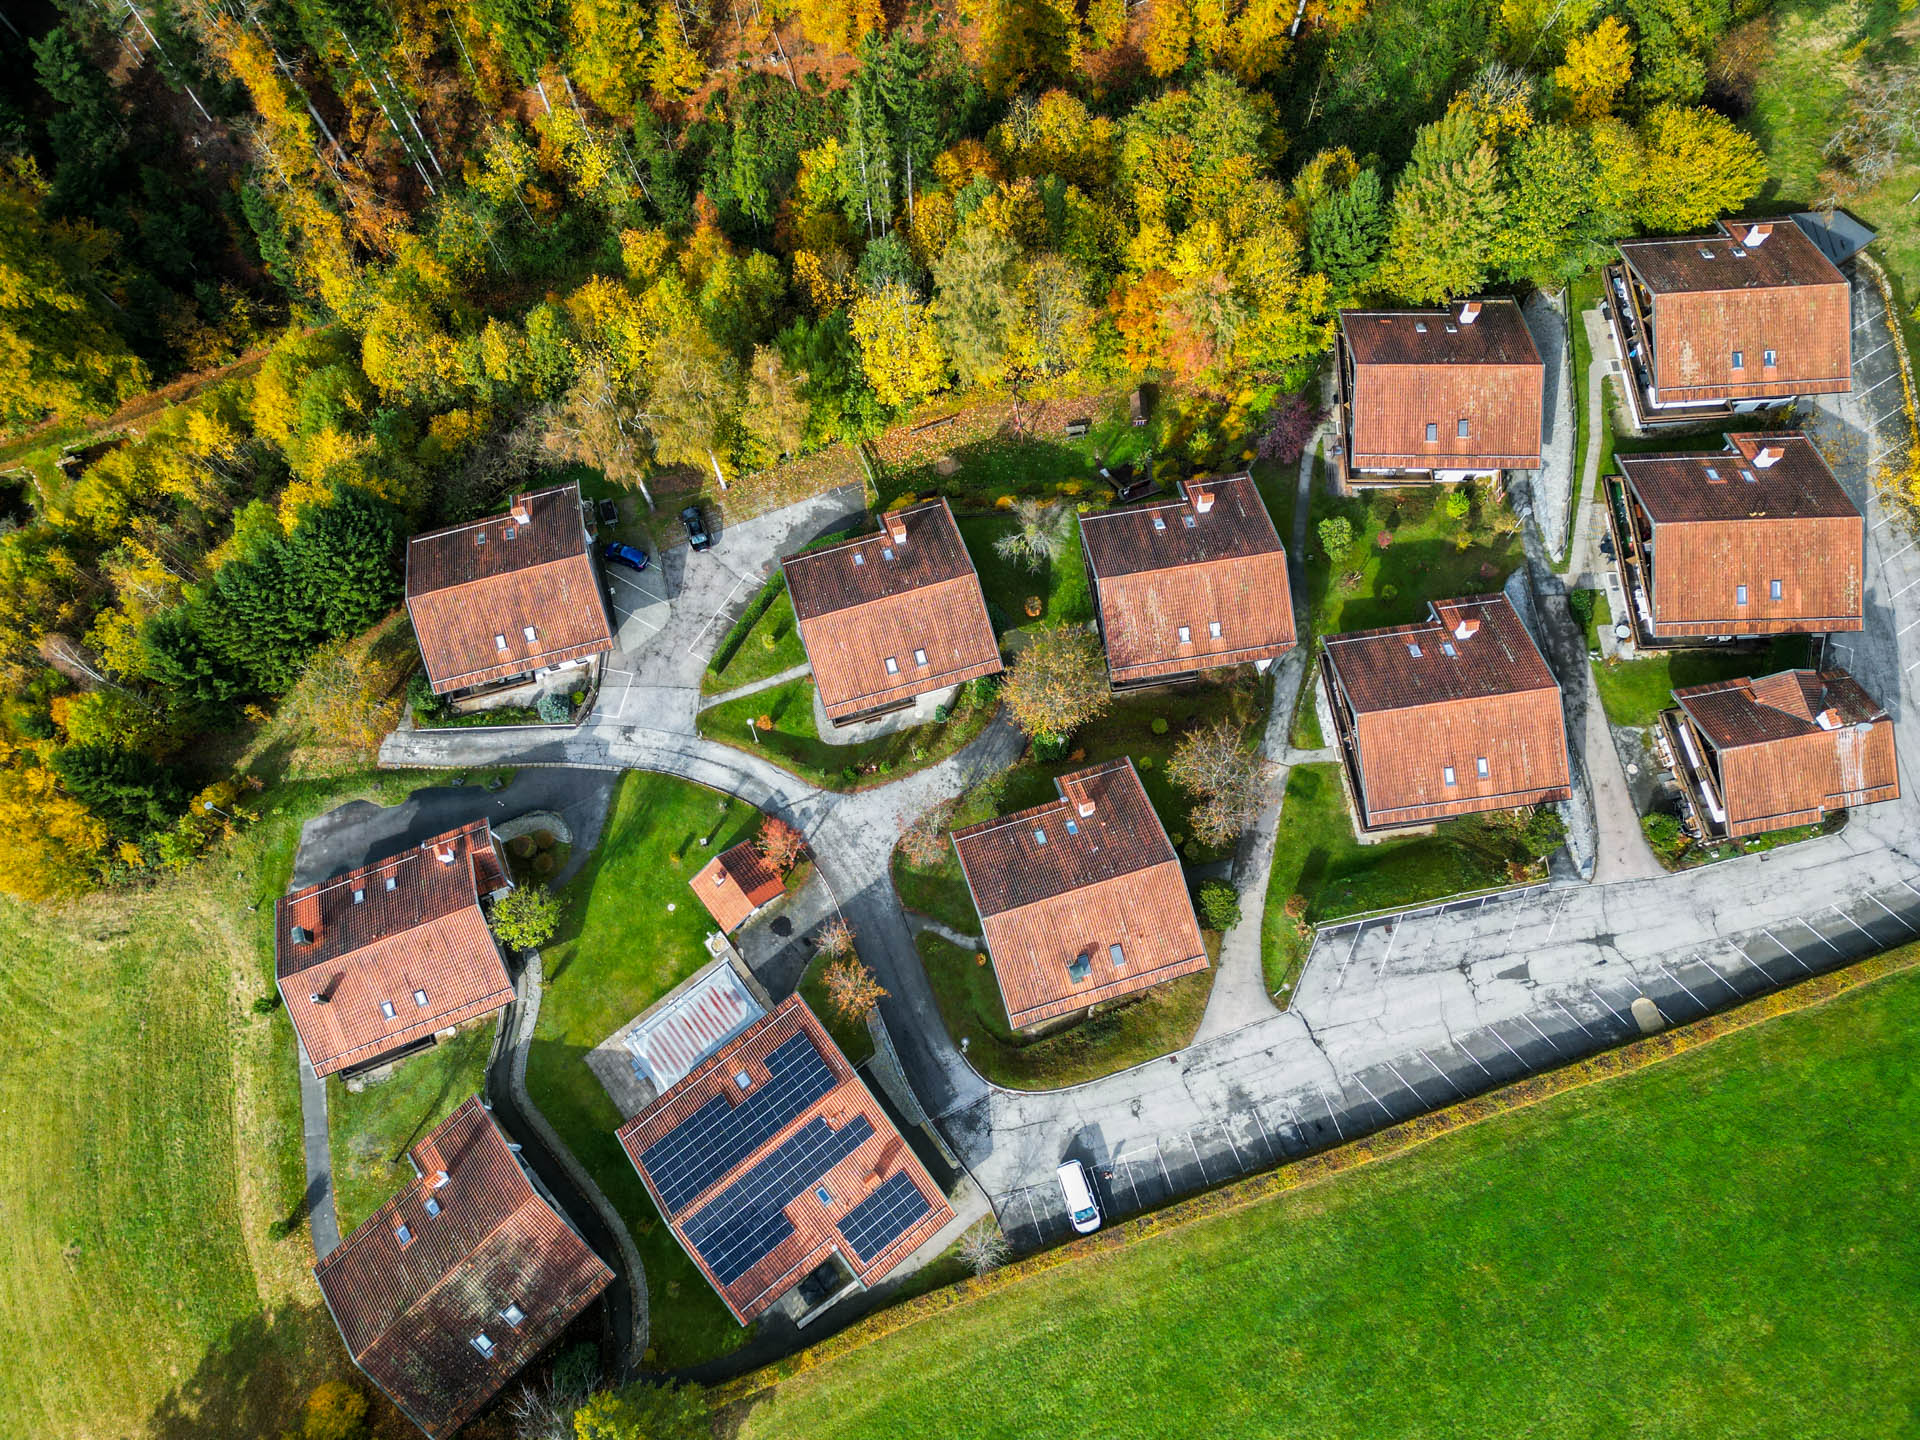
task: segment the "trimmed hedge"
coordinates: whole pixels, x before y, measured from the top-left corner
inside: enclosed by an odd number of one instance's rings
[[[733,659],[748,635],[785,588],[784,571],[777,569],[723,639],[710,659],[707,668],[710,673],[720,674]]]
[[[789,1379],[903,1329],[1050,1270],[1320,1183],[1373,1161],[1390,1158],[1470,1126],[1544,1102],[1587,1085],[1635,1072],[1764,1022],[1822,1004],[1845,992],[1920,967],[1920,942],[1877,955],[1756,998],[1730,1010],[1678,1026],[1399,1123],[1352,1142],[1206,1191],[1060,1246],[1017,1260],[978,1278],[967,1279],[878,1311],[826,1340],[710,1391],[715,1408],[745,1401]]]

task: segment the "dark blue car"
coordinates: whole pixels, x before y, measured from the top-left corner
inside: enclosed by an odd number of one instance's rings
[[[647,570],[649,561],[647,554],[635,547],[616,541],[610,541],[603,546],[602,554],[605,561],[624,565],[638,572]]]

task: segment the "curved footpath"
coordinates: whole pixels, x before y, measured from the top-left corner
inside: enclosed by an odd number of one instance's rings
[[[1239,1014],[1209,1010],[1200,1040],[1178,1054],[1061,1092],[1009,1092],[989,1085],[969,1067],[945,1032],[890,879],[889,856],[901,823],[1018,754],[1019,739],[1003,717],[957,756],[901,781],[848,796],[820,791],[760,758],[694,735],[695,689],[663,683],[622,696],[619,719],[600,718],[566,737],[452,730],[393,736],[381,752],[386,765],[552,765],[660,769],[739,796],[801,828],[857,933],[859,949],[890,993],[883,1009],[909,1079],[1020,1245],[1041,1244],[1066,1230],[1051,1173],[1063,1156],[1082,1157],[1100,1169],[1112,1211],[1120,1214],[1373,1129],[1633,1036],[1632,1002],[1647,997],[1669,1021],[1685,1020],[1854,957],[1920,936],[1920,873],[1912,854],[1920,797],[1908,778],[1903,799],[1860,812],[1841,833],[1683,873],[1588,885],[1566,877],[1546,888],[1321,931],[1289,1011],[1276,1013],[1261,994]],[[1899,414],[1863,392],[1822,399],[1808,422],[1868,520],[1867,631],[1836,645],[1835,656],[1900,720],[1912,710],[1911,676],[1920,669],[1920,627],[1904,614],[1920,604],[1920,549],[1871,491],[1884,433]],[[1855,355],[1885,347],[1886,326],[1877,291],[1855,284]],[[1589,773],[1612,752],[1603,726],[1584,728]],[[694,647],[680,635],[663,663],[687,670]]]

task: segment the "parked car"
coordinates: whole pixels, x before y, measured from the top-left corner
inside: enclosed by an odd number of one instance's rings
[[[598,502],[597,509],[600,522],[607,525],[617,524],[619,519],[619,510],[617,501],[610,499],[602,499]]]
[[[1599,549],[1602,557],[1610,561],[1616,558],[1611,534],[1602,534],[1599,539]]]
[[[1074,1230],[1082,1234],[1092,1233],[1100,1228],[1102,1221],[1100,1206],[1085,1165],[1076,1159],[1061,1164],[1056,1171]]]
[[[648,569],[649,557],[645,552],[622,542],[610,541],[603,546],[602,555],[606,562],[621,564],[639,573]]]
[[[680,519],[687,532],[691,546],[695,551],[703,551],[709,549],[712,542],[703,520],[700,509],[697,505],[690,505],[680,512]]]

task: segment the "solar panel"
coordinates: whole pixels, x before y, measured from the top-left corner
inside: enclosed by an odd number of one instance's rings
[[[863,1266],[869,1263],[930,1211],[932,1206],[908,1173],[902,1170],[840,1219],[838,1229]]]
[[[681,1226],[688,1243],[705,1261],[723,1287],[731,1285],[794,1232],[784,1213],[785,1207],[874,1134],[870,1121],[858,1114],[837,1132],[822,1118],[815,1117],[689,1219]]]
[[[834,1087],[833,1073],[805,1031],[780,1044],[767,1056],[768,1081],[734,1105],[723,1094],[701,1105],[688,1119],[641,1153],[640,1165],[652,1179],[670,1216],[679,1212],[748,1155]]]

